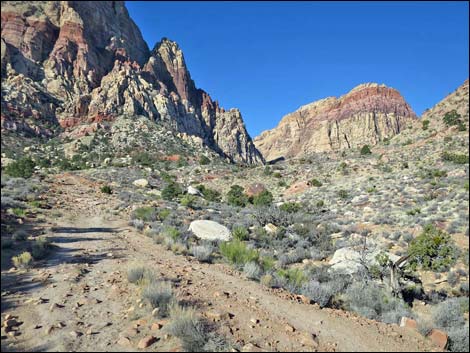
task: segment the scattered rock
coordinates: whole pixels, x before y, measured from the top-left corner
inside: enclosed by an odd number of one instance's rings
[[[132,345],[132,344],[129,338],[127,337],[122,337],[118,340],[117,344],[121,346],[127,347],[131,347]]]
[[[284,327],[286,332],[295,332],[295,328],[292,326],[288,324],[287,323]]]
[[[400,327],[405,327],[411,329],[417,330],[417,324],[416,320],[406,317],[402,317],[400,323]]]
[[[318,347],[318,343],[316,335],[308,332],[301,332],[299,336],[299,342],[303,345],[309,347],[316,348]]]
[[[150,346],[154,343],[157,342],[157,338],[153,336],[148,336],[146,337],[145,337],[139,341],[138,346],[139,349],[144,349]]]
[[[188,194],[192,195],[203,196],[203,195],[199,190],[192,186],[188,186],[187,191]]]
[[[436,329],[432,329],[430,333],[429,333],[427,337],[438,347],[442,349],[445,349],[448,343],[448,335],[444,332],[440,330]]]

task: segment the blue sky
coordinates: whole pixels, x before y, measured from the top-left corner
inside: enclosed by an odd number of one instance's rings
[[[301,105],[329,96],[340,96],[359,84],[366,82],[384,83],[399,90],[418,115],[431,107],[459,86],[469,75],[469,4],[465,2],[233,2],[127,2],[129,13],[140,29],[150,48],[164,36],[176,41],[183,50],[186,62],[196,86],[205,90],[225,108],[237,107],[241,110],[249,133],[254,137],[264,130],[275,127],[282,116],[297,109]]]

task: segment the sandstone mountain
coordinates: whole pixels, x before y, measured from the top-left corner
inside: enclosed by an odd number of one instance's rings
[[[135,23],[131,20],[123,2],[37,1],[2,1],[1,53],[2,87],[2,131],[14,131],[24,135],[52,137],[58,134],[74,138],[106,128],[120,116],[132,117],[143,116],[172,131],[178,136],[199,146],[205,146],[233,161],[252,164],[263,162],[263,157],[256,148],[246,130],[240,112],[235,109],[226,111],[204,91],[196,87],[187,68],[182,51],[177,44],[165,38],[150,51]]]
[[[338,150],[360,147],[366,144],[375,144],[382,140],[400,133],[408,123],[416,119],[416,115],[397,90],[373,83],[359,85],[346,94],[338,98],[330,97],[302,106],[296,111],[285,116],[276,128],[264,132],[254,140],[256,146],[268,161],[282,157],[295,157],[305,155],[312,152]]]

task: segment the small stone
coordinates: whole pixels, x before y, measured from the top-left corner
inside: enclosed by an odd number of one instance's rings
[[[308,332],[302,332],[300,335],[300,343],[305,346],[316,348],[318,347],[318,344],[317,340],[316,335]]]
[[[139,341],[138,346],[139,349],[144,349],[150,346],[157,341],[157,338],[153,336],[149,336],[145,337]]]
[[[151,314],[155,317],[158,316],[159,312],[159,308],[154,308],[156,309],[153,309]]]
[[[444,332],[440,330],[436,329],[433,329],[428,335],[427,337],[430,338],[433,343],[438,347],[442,349],[445,349],[447,345],[448,341],[448,335]]]
[[[250,321],[251,322],[254,324],[258,324],[260,322],[259,319],[253,318],[251,318]]]
[[[77,338],[81,336],[82,334],[81,332],[75,331],[71,331],[70,334],[73,338]]]
[[[50,335],[52,332],[54,328],[53,326],[50,326],[46,328],[45,333],[46,335]]]
[[[151,329],[152,331],[157,330],[159,330],[164,326],[159,323],[154,323],[151,325]]]
[[[406,317],[402,317],[400,323],[400,327],[405,327],[411,329],[417,330],[417,324],[416,320],[414,320],[410,318]]]
[[[118,340],[117,344],[121,346],[129,347],[133,345],[132,344],[129,338],[127,337],[122,337]]]
[[[284,327],[286,332],[295,332],[295,328],[292,326],[288,324],[287,323]]]

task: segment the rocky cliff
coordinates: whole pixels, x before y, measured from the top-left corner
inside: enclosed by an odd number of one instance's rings
[[[359,85],[345,95],[338,98],[334,97],[326,98],[301,107],[296,111],[285,116],[276,128],[264,132],[254,140],[256,146],[268,161],[281,157],[295,157],[314,152],[346,149],[359,147],[365,144],[375,144],[383,139],[398,134],[410,120],[414,120],[416,115],[397,90],[373,83]]]
[[[52,136],[58,133],[71,137],[78,137],[84,132],[89,133],[101,128],[104,122],[111,124],[118,116],[143,116],[163,125],[178,135],[199,145],[208,147],[233,161],[248,163],[262,163],[263,158],[254,145],[246,130],[240,113],[236,110],[225,111],[202,90],[196,88],[187,68],[182,51],[177,44],[165,38],[150,51],[136,25],[130,18],[123,2],[37,1],[2,1],[1,53],[2,65],[2,129],[32,135]]]

